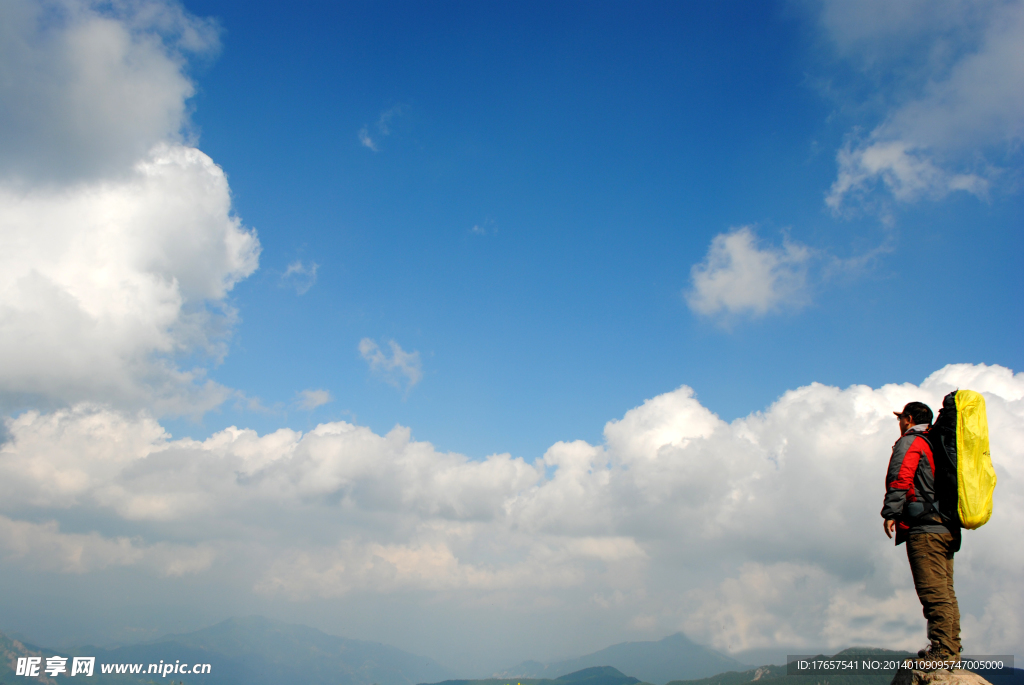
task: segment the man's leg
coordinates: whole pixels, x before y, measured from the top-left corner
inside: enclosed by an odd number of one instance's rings
[[[953,591],[952,568],[952,555],[949,551],[952,536],[948,534],[921,533],[908,536],[907,551],[916,590],[922,605],[924,616],[928,623],[928,637],[932,645],[953,656],[959,654],[959,611]]]
[[[949,552],[947,556],[947,567],[948,595],[951,602],[952,624],[951,630],[952,644],[955,648],[952,656],[958,656],[962,648],[960,637],[960,615],[957,600],[954,589],[954,566],[953,553]]]

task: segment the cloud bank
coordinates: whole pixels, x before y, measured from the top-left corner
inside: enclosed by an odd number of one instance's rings
[[[258,268],[259,241],[232,213],[230,191],[225,174],[206,154],[184,142],[188,99],[195,89],[184,72],[188,55],[211,53],[218,48],[216,26],[167,3],[15,2],[0,8],[0,179],[0,353],[6,362],[0,371],[0,409],[27,406],[60,406],[90,399],[124,408],[148,407],[159,414],[199,413],[222,402],[230,391],[205,379],[204,363],[221,358],[235,315],[227,298],[233,286]],[[187,358],[197,368],[181,368]]]
[[[998,485],[993,520],[979,531],[968,532],[956,566],[965,640],[972,650],[1011,653],[1020,645],[1024,592],[1017,581],[1024,555],[1011,541],[1024,524],[1024,497],[1015,483],[1024,476],[1024,376],[997,366],[951,365],[934,373],[920,385],[854,386],[844,389],[814,384],[790,391],[765,410],[727,424],[700,404],[687,386],[651,399],[605,425],[603,444],[559,441],[533,462],[499,453],[480,460],[438,451],[399,426],[384,436],[345,421],[322,424],[305,434],[285,428],[263,436],[232,427],[201,441],[171,438],[153,418],[84,404],[50,413],[28,412],[5,422],[10,439],[0,450],[0,552],[4,567],[55,574],[90,572],[98,580],[113,567],[131,570],[156,589],[171,572],[290,603],[358,601],[380,606],[411,603],[429,615],[449,607],[491,606],[485,622],[510,613],[527,615],[533,623],[577,616],[656,636],[679,629],[718,648],[871,644],[917,649],[924,641],[923,623],[902,548],[893,548],[879,525],[885,463],[898,431],[891,410],[917,398],[936,406],[945,392],[966,386],[986,394]],[[110,521],[110,529],[132,526],[132,539],[97,528],[66,533],[65,527],[80,520]],[[461,620],[467,631],[482,630],[468,610]],[[159,566],[164,557],[184,560],[173,572]]]

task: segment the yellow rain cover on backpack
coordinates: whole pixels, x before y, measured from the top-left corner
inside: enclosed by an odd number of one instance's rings
[[[969,390],[959,390],[955,397],[957,415],[956,437],[957,449],[958,511],[962,527],[974,530],[988,521],[992,513],[993,503],[993,493],[997,479],[991,461],[987,420],[984,397],[980,394]]]

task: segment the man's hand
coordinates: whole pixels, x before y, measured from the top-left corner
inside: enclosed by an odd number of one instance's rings
[[[888,519],[883,521],[883,527],[886,534],[888,538],[892,539],[895,529],[896,525],[895,520]]]

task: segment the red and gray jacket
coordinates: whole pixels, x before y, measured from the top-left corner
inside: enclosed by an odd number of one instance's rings
[[[919,424],[910,428],[894,444],[886,478],[886,493],[881,515],[885,519],[895,520],[897,524],[896,545],[903,543],[909,534],[924,533],[949,533],[936,512],[935,477],[935,465],[931,445],[922,435],[928,428],[928,424]]]

